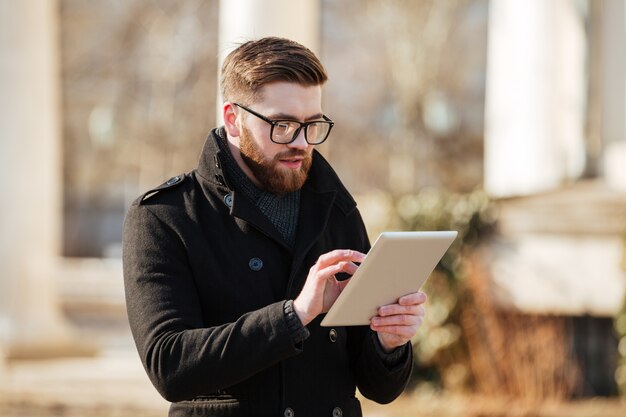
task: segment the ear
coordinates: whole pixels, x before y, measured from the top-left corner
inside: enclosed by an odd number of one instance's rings
[[[223,105],[223,118],[226,132],[229,136],[234,137],[238,137],[240,134],[240,130],[237,124],[237,120],[238,116],[235,110],[235,106],[230,102],[225,102]]]

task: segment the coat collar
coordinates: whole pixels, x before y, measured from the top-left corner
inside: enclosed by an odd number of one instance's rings
[[[325,228],[333,203],[345,214],[349,214],[356,209],[356,203],[330,165],[318,151],[314,149],[313,156],[313,161],[308,178],[302,189],[299,221],[295,248],[296,252],[306,251],[313,243]],[[226,140],[226,135],[223,127],[212,130],[205,142],[196,172],[203,183],[203,188],[208,187],[218,192],[223,199],[228,194],[232,195],[231,215],[246,221],[273,239],[285,245],[279,233],[267,218],[249,201],[236,193],[228,182],[228,177],[224,171],[224,155],[217,142],[219,140]]]
[[[335,204],[347,215],[357,207],[355,201],[342,183],[334,170],[322,155],[317,150],[313,150],[313,161],[309,176],[302,190],[318,193],[336,192],[336,197]],[[226,136],[223,126],[212,130],[206,140],[200,158],[197,171],[200,176],[206,181],[216,187],[227,189],[232,191],[232,186],[228,184],[228,179],[223,170],[223,158],[225,158],[217,143],[217,140],[226,140]]]
[[[214,186],[222,188],[233,189],[228,184],[223,169],[223,164],[222,162],[225,157],[222,153],[217,142],[219,140],[226,140],[224,128],[223,127],[214,129],[210,132],[204,144],[200,157],[197,170],[198,175],[206,182]]]

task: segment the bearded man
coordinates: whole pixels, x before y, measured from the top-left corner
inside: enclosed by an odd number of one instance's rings
[[[327,139],[335,123],[322,112],[322,86],[327,78],[325,68],[309,49],[291,40],[271,37],[242,44],[225,58],[221,75],[224,126],[214,129],[206,140],[197,169],[174,178],[139,197],[130,208],[125,219],[123,246],[124,277],[129,320],[140,358],[154,386],[171,403],[169,416],[315,416],[362,416],[356,392],[382,404],[394,400],[406,387],[412,368],[411,338],[422,322],[426,297],[421,291],[401,297],[396,304],[381,307],[369,326],[322,328],[319,323],[348,281],[335,278],[353,274],[369,249],[367,233],[356,204],[327,161],[313,148]]]

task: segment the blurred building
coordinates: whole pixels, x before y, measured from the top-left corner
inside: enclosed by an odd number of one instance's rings
[[[380,195],[401,195],[432,187],[464,192],[483,187],[501,203],[502,241],[491,249],[490,271],[503,303],[529,313],[551,313],[583,318],[581,334],[611,343],[610,319],[621,305],[625,285],[620,264],[626,225],[622,214],[626,204],[626,64],[624,54],[626,9],[622,0],[476,0],[454,1],[367,0],[283,2],[227,1],[87,1],[69,0],[16,2],[0,0],[0,118],[0,169],[4,174],[2,185],[0,256],[4,266],[0,289],[0,336],[7,356],[85,354],[93,349],[73,342],[76,327],[86,329],[93,323],[114,327],[125,321],[120,255],[121,228],[126,208],[140,193],[195,167],[205,136],[216,123],[218,61],[234,41],[270,34],[290,35],[315,49],[331,75],[324,92],[324,109],[336,123],[335,132],[322,149],[359,200],[370,224],[384,224],[385,212],[376,211]],[[110,344],[106,330],[92,341]]]
[[[485,114],[485,189],[499,199],[501,238],[492,244],[488,254],[494,294],[501,304],[528,313],[557,315],[571,318],[572,329],[569,336],[583,379],[581,389],[585,395],[606,395],[616,393],[614,374],[618,356],[618,345],[612,320],[624,303],[625,287],[623,258],[626,221],[623,215],[626,205],[626,59],[623,51],[626,11],[625,2],[618,0],[590,1],[519,2],[508,0],[490,1],[489,44]]]

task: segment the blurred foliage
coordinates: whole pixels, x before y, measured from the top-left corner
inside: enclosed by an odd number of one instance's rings
[[[417,383],[428,383],[449,388],[459,388],[466,386],[471,375],[460,319],[461,313],[460,302],[466,289],[464,280],[469,251],[494,232],[497,217],[495,208],[487,194],[481,190],[476,190],[470,193],[461,194],[432,189],[426,189],[418,193],[393,197],[391,208],[392,227],[401,230],[456,230],[459,235],[436,268],[424,289],[429,295],[428,312],[423,325],[413,340],[416,367],[419,371],[414,373]]]
[[[626,295],[620,311],[616,316],[614,320],[615,331],[616,331],[619,342],[618,347],[619,358],[618,365],[615,375],[615,379],[622,396],[626,396]],[[626,272],[626,237],[623,241],[624,247],[624,251],[622,261],[622,269]]]

